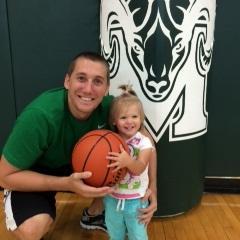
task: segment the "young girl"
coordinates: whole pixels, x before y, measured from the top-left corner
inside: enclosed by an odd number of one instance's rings
[[[124,92],[113,100],[110,112],[110,123],[118,134],[125,140],[129,147],[130,151],[130,156],[122,147],[120,153],[110,152],[107,158],[113,162],[108,166],[114,168],[114,171],[126,167],[128,172],[124,179],[117,185],[114,193],[104,198],[105,210],[105,219],[109,236],[111,240],[124,240],[127,233],[129,240],[144,240],[148,239],[146,226],[138,222],[138,209],[140,208],[147,207],[148,202],[142,202],[141,199],[144,195],[148,187],[148,163],[153,147],[150,139],[140,133],[144,122],[144,114],[143,107],[141,102],[132,89],[128,86],[125,85],[120,87]]]

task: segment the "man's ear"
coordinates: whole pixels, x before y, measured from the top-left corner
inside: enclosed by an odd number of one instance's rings
[[[70,79],[69,74],[66,74],[65,76],[64,83],[64,87],[67,89],[69,89],[69,77]]]
[[[105,96],[109,95],[109,86],[108,86],[105,93]]]

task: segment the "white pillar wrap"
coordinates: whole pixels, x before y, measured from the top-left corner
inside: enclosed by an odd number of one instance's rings
[[[169,141],[175,142],[195,138],[207,132],[208,115],[206,104],[207,77],[211,63],[214,37],[213,38],[215,20],[216,0],[184,0],[180,1],[166,0],[159,1],[149,0],[126,1],[122,0],[101,0],[100,36],[102,53],[109,62],[111,71],[111,84],[110,93],[114,95],[120,94],[117,88],[121,84],[131,83],[143,103],[146,116],[145,125],[157,143],[169,127]]]

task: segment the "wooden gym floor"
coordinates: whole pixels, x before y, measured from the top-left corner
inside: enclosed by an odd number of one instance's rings
[[[184,214],[179,216],[168,218],[154,218],[149,225],[148,230],[149,236],[149,240],[240,240],[240,195],[236,194],[221,194],[205,193],[200,204],[191,210]],[[107,240],[108,238],[105,232],[97,230],[91,231],[80,228],[79,222],[82,210],[84,207],[89,206],[91,199],[83,199],[71,193],[58,193],[57,198],[57,217],[54,225],[44,240]],[[0,214],[0,239],[5,240],[13,240],[5,228],[3,208],[1,203]],[[4,192],[0,191],[0,201],[2,202]]]

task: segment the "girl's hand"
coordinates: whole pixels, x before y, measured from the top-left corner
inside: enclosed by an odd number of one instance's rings
[[[122,168],[126,167],[130,164],[132,160],[130,156],[125,150],[121,144],[120,146],[120,153],[116,152],[109,152],[107,157],[106,157],[109,161],[110,159],[110,164],[106,165],[109,166],[107,167],[114,168],[113,172],[115,172]]]

